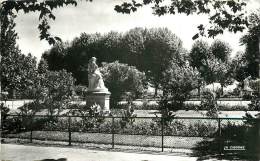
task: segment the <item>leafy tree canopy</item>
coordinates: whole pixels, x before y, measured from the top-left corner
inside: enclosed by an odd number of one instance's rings
[[[55,44],[56,40],[60,41],[62,40],[58,37],[54,36],[49,33],[50,27],[49,23],[47,22],[50,20],[55,20],[55,16],[52,11],[55,9],[69,5],[73,5],[76,6],[77,4],[77,0],[44,0],[40,1],[36,0],[25,0],[19,1],[9,0],[5,0],[0,4],[1,11],[0,9],[0,14],[3,15],[9,15],[16,14],[21,11],[25,13],[26,14],[31,12],[35,12],[39,13],[39,23],[38,28],[40,32],[40,37],[41,41],[43,39],[47,40],[49,44]],[[85,0],[90,2],[93,0]]]
[[[230,60],[229,61],[230,54],[232,50],[229,44],[223,41],[217,40],[216,40],[210,45],[206,42],[201,40],[197,40],[193,45],[191,50],[189,54],[189,58],[191,63],[191,66],[195,67],[200,71],[201,75],[207,83],[219,82],[221,85],[225,85],[231,77]]]
[[[162,108],[166,108],[170,110],[177,110],[183,107],[184,103],[185,100],[189,98],[190,94],[190,91],[197,88],[199,83],[200,75],[197,69],[190,66],[188,62],[182,65],[171,62],[171,65],[163,72],[162,85],[163,95],[160,101],[160,104]]]
[[[236,32],[241,31],[248,27],[248,19],[246,14],[245,16],[245,9],[246,3],[242,1],[238,0],[228,0],[224,1],[210,0],[173,0],[169,1],[163,0],[132,0],[132,2],[124,2],[120,5],[115,5],[115,10],[120,13],[124,13],[129,14],[133,12],[137,11],[137,9],[150,4],[153,10],[153,14],[160,16],[167,14],[173,14],[182,13],[187,15],[196,14],[198,15],[203,14],[209,14],[209,25],[210,26],[206,27],[202,24],[198,26],[198,30],[199,30],[197,34],[193,36],[193,40],[199,37],[199,35],[203,36],[207,35],[210,37],[214,37],[219,34],[222,34],[225,29],[229,30],[228,31],[236,33]]]
[[[48,51],[43,54],[43,58],[47,61],[50,70],[56,70],[65,69],[73,73],[73,76],[77,79],[77,83],[82,84],[87,84],[87,75],[86,66],[90,58],[94,56],[97,57],[98,63],[105,62],[113,62],[117,60],[135,67],[139,70],[146,73],[146,78],[157,90],[160,86],[160,81],[162,77],[162,71],[166,70],[170,64],[170,61],[178,62],[179,64],[183,63],[187,53],[182,46],[182,42],[176,35],[166,28],[153,28],[149,29],[143,28],[134,28],[124,33],[112,32],[104,34],[94,33],[96,34],[90,34],[82,33],[80,37],[77,37],[67,45],[63,43],[57,43]]]
[[[242,31],[248,27],[248,19],[246,14],[245,16],[245,8],[246,4],[244,1],[238,0],[217,1],[213,0],[174,0],[170,1],[164,0],[132,0],[132,2],[124,2],[120,5],[116,5],[114,9],[120,13],[128,13],[135,12],[139,8],[146,5],[151,5],[154,14],[159,16],[167,14],[173,14],[182,13],[187,15],[194,14],[209,14],[209,22],[210,24],[207,28],[202,24],[198,26],[199,32],[193,36],[193,40],[199,37],[199,35],[207,35],[210,37],[214,37],[219,34],[222,34],[225,29],[227,29],[232,32]],[[40,39],[46,39],[50,44],[54,44],[56,40],[60,40],[60,38],[54,36],[49,33],[50,27],[48,20],[55,20],[55,16],[52,11],[57,8],[63,7],[69,5],[77,6],[77,0],[67,0],[45,1],[29,0],[25,1],[21,1],[5,0],[0,5],[1,10],[1,14],[6,15],[16,13],[16,15],[19,11],[23,11],[24,13],[35,12],[39,12],[39,24],[38,28],[40,32]],[[89,2],[92,2],[92,0],[85,0]]]
[[[250,74],[251,76],[255,78],[260,76],[260,66],[259,68],[260,61],[260,57],[259,53],[260,49],[260,42],[259,44],[260,36],[260,18],[259,9],[258,12],[253,13],[249,15],[250,19],[249,20],[250,24],[248,32],[240,39],[241,44],[246,46],[245,53],[245,60],[247,61],[247,65],[245,69],[246,70],[245,72]]]
[[[37,66],[36,58],[30,54],[26,55],[22,54],[16,42],[18,38],[17,34],[14,29],[15,25],[16,25],[14,21],[15,15],[12,14],[8,15],[0,15],[1,29],[0,49],[1,59],[1,82],[0,84],[3,90],[4,91],[8,91],[11,95],[14,90],[19,93],[27,96],[26,92],[33,84],[34,79],[36,75],[36,64]]]

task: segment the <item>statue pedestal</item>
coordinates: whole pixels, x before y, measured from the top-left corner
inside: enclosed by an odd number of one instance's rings
[[[110,102],[110,97],[111,93],[108,91],[88,91],[86,94],[86,105],[89,107],[94,106],[92,105],[96,104],[100,105],[102,113],[104,114],[108,114],[110,113],[110,109],[109,104],[110,104],[109,100]]]

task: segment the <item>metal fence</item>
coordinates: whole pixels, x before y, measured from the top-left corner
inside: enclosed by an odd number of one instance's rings
[[[197,149],[209,147],[220,153],[231,145],[242,146],[246,147],[248,144],[248,136],[251,126],[249,126],[248,122],[252,122],[258,123],[259,119],[229,118],[217,118],[195,117],[169,117],[165,118],[161,117],[118,117],[106,116],[100,117],[78,116],[57,116],[35,115],[31,116],[27,115],[9,115],[1,118],[1,129],[3,138],[22,140],[26,142],[44,142],[61,143],[70,145],[83,144],[86,146],[126,149],[134,149],[154,151],[170,151],[174,149]]]

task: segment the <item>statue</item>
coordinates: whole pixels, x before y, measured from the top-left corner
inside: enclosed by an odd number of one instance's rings
[[[250,82],[251,76],[250,76],[246,78],[245,78],[243,82],[243,89],[240,95],[242,96],[247,94],[251,96],[252,96],[253,92],[253,90],[254,89],[250,88]]]
[[[251,80],[251,76],[247,77],[246,80],[245,78],[243,82],[244,84],[244,91],[250,91],[248,92],[254,91],[250,88],[249,83],[250,78]]]
[[[89,84],[88,87],[88,91],[108,91],[108,90],[105,86],[103,81],[102,74],[100,72],[98,67],[96,63],[96,59],[97,58],[93,57],[89,60],[88,69],[88,80]]]

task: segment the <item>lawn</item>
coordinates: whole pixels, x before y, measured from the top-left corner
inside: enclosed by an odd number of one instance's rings
[[[114,136],[114,140],[115,148],[118,144],[118,146],[123,145],[133,147],[148,147],[161,148],[162,144],[162,136],[139,135],[129,135],[115,134]],[[83,143],[106,144],[110,144],[112,147],[112,134],[96,133],[76,132],[72,132],[71,139],[72,143]],[[200,137],[189,137],[169,136],[164,136],[164,147],[167,148],[177,148],[190,149],[195,147],[197,143],[198,143],[204,140],[206,138]],[[68,132],[52,131],[33,131],[33,141],[35,140],[52,141],[57,141],[68,142],[69,138]],[[7,138],[11,138],[30,139],[30,132],[21,132],[23,133],[13,134],[9,134],[5,137]]]

